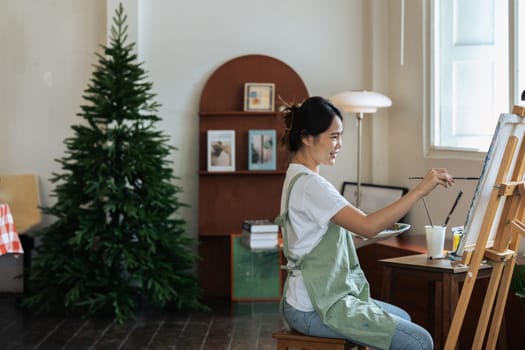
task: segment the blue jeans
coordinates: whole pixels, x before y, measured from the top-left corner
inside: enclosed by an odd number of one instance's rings
[[[389,350],[433,350],[433,341],[432,337],[427,330],[416,324],[411,322],[409,314],[400,308],[384,302],[376,301],[388,312],[398,319],[398,322]],[[321,319],[315,311],[307,312],[297,310],[284,301],[284,315],[291,327],[300,333],[313,336],[336,338],[343,338],[345,337],[335,332],[324,324]],[[369,344],[365,344],[356,339],[348,339],[357,344],[369,346]]]

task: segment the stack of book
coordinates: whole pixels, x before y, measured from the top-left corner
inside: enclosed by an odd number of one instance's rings
[[[272,249],[277,247],[279,242],[278,236],[279,234],[279,226],[269,220],[244,220],[242,223],[242,242],[251,249]]]

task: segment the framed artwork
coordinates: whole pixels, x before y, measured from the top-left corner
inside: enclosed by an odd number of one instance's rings
[[[263,111],[272,112],[274,111],[275,89],[275,84],[271,83],[253,83],[249,82],[244,84],[244,111]]]
[[[249,140],[248,145],[248,170],[276,170],[276,130],[249,130],[248,136]]]
[[[207,130],[207,170],[211,172],[214,171],[235,171],[235,130]]]
[[[400,198],[408,192],[408,188],[402,187],[391,186],[361,183],[360,209],[367,214],[374,212],[385,207]],[[355,205],[357,196],[357,182],[343,182],[341,193],[351,204]],[[406,218],[405,217],[400,220],[400,222],[404,222]]]
[[[465,248],[471,248],[475,247],[481,230],[483,229],[483,224],[494,187],[498,185],[496,183],[498,175],[504,156],[506,146],[510,137],[517,138],[517,149],[522,148],[525,137],[525,118],[512,114],[502,114],[499,119],[492,140],[490,147],[486,155],[479,181],[476,187],[471,204],[468,211],[464,228],[463,237],[459,244],[456,254],[461,257]],[[514,156],[510,160],[510,169],[507,176],[502,182],[507,182],[511,181],[511,176],[519,161],[521,161],[518,156],[519,152],[515,152]],[[504,199],[500,198],[494,217],[493,223],[499,222],[503,213]],[[486,247],[492,246],[499,226],[494,224],[490,230],[487,242]]]

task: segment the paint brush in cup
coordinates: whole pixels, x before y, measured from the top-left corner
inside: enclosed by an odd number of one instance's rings
[[[422,197],[422,200],[428,217],[430,224],[433,227],[434,226],[432,220],[424,197]]]
[[[443,225],[444,226],[446,226],[447,225],[449,220],[457,205],[464,191],[460,190],[450,211],[447,216]]]

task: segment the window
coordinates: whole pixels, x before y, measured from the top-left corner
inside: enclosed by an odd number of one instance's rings
[[[518,70],[520,58],[525,59],[523,47],[519,47],[519,37],[525,37],[523,33],[525,25],[518,20],[525,14],[525,0],[432,0],[430,7],[430,31],[431,35],[430,56],[430,98],[428,131],[430,151],[431,155],[446,154],[450,157],[454,151],[462,154],[487,152],[499,114],[510,110],[511,106],[519,102],[519,92],[525,88],[525,73]]]

